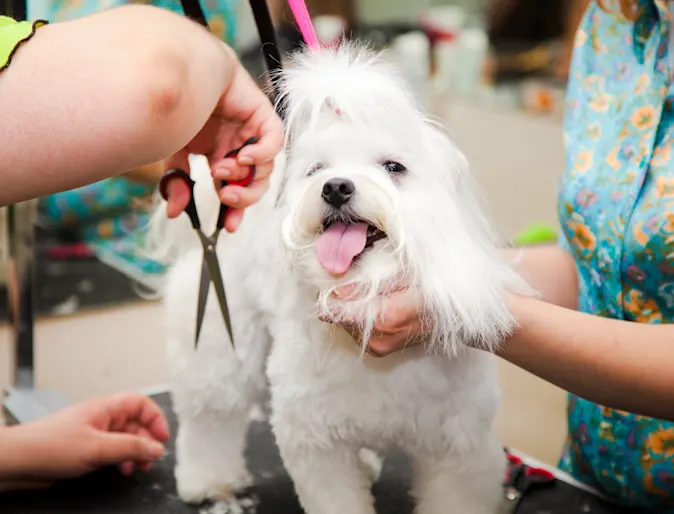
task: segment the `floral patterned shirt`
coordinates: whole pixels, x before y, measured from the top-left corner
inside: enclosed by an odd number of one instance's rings
[[[179,13],[183,12],[180,0],[47,0],[46,6],[48,11],[47,19],[52,22],[66,21],[97,12],[129,3],[149,4]],[[236,41],[236,25],[238,0],[201,0],[202,8],[209,24],[210,31],[234,48]]]
[[[567,165],[559,195],[559,215],[563,232],[561,244],[574,254],[579,274],[580,310],[597,315],[641,323],[672,323],[674,319],[674,133],[674,63],[670,59],[674,4],[665,0],[640,0],[639,17],[630,22],[616,12],[604,12],[592,1],[578,30],[568,88],[565,136]],[[571,395],[568,408],[569,434],[560,467],[627,505],[655,509],[659,512],[674,512],[674,424],[607,408]]]

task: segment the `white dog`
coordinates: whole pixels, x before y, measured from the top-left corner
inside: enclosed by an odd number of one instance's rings
[[[176,475],[179,494],[187,502],[226,498],[250,483],[242,452],[250,412],[263,395],[268,377],[271,389],[272,426],[286,468],[294,482],[301,503],[307,514],[373,514],[372,475],[362,461],[363,448],[377,451],[395,444],[410,453],[413,463],[418,514],[493,513],[501,500],[505,458],[491,425],[500,399],[494,357],[467,345],[494,349],[515,324],[506,305],[506,290],[524,291],[527,287],[498,257],[492,235],[477,203],[465,159],[444,133],[421,114],[403,83],[384,59],[350,43],[340,49],[300,54],[283,74],[283,95],[287,108],[287,146],[275,170],[269,194],[248,212],[238,233],[221,235],[218,251],[232,316],[236,351],[232,349],[212,290],[197,351],[193,347],[201,248],[185,216],[156,228],[164,243],[176,251],[165,291],[173,401],[179,420]],[[421,301],[429,334],[426,346],[414,346],[381,360],[366,354],[340,327],[320,321],[319,316],[356,317],[367,336],[388,293],[404,287]],[[204,158],[192,157],[197,203],[205,229],[213,226],[218,206]],[[348,283],[353,291],[349,298],[337,300],[332,292]]]

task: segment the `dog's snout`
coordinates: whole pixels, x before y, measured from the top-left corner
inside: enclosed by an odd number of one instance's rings
[[[355,192],[355,185],[351,180],[340,178],[334,178],[327,181],[323,186],[322,193],[322,197],[326,203],[336,208],[340,208],[349,201]]]

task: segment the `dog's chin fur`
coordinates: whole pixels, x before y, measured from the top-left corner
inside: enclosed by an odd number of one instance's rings
[[[280,79],[287,116],[287,148],[278,159],[269,194],[248,212],[238,232],[221,236],[218,250],[233,321],[236,352],[229,344],[214,294],[208,304],[198,350],[193,350],[195,310],[202,252],[185,216],[168,223],[160,206],[151,232],[173,258],[165,290],[173,400],[181,424],[177,439],[177,486],[184,501],[226,498],[250,482],[242,454],[249,412],[263,396],[266,369],[271,391],[272,425],[286,467],[294,481],[302,505],[309,514],[373,514],[369,484],[373,478],[363,467],[362,448],[379,449],[395,443],[411,454],[415,465],[415,493],[418,514],[492,513],[500,499],[504,457],[490,426],[498,404],[498,387],[492,356],[469,347],[494,350],[515,325],[506,304],[507,292],[529,293],[527,285],[498,257],[497,244],[479,206],[465,159],[444,132],[421,113],[390,64],[351,42],[336,50],[298,54]],[[419,300],[428,342],[382,360],[365,355],[343,330],[318,318],[357,319],[367,336],[390,292],[402,288]],[[360,254],[346,272],[338,276],[323,269],[315,247],[327,217],[364,220],[387,235]],[[196,200],[205,228],[212,226],[218,208],[205,159],[192,156],[193,175],[197,181]],[[352,181],[356,193],[339,212],[332,210],[320,196],[325,182],[333,177]],[[382,162],[399,161],[406,170],[390,172]],[[346,299],[332,294],[343,285],[351,289]]]

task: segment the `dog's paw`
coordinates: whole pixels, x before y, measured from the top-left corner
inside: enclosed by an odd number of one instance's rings
[[[218,501],[227,501],[234,500],[237,493],[242,492],[253,484],[252,476],[245,470],[237,473],[229,479],[220,474],[178,465],[175,471],[176,484],[179,497],[187,504],[199,504],[207,500]]]
[[[359,452],[359,457],[369,478],[372,482],[376,482],[380,477],[383,465],[383,461],[376,452],[367,448],[361,448]]]

